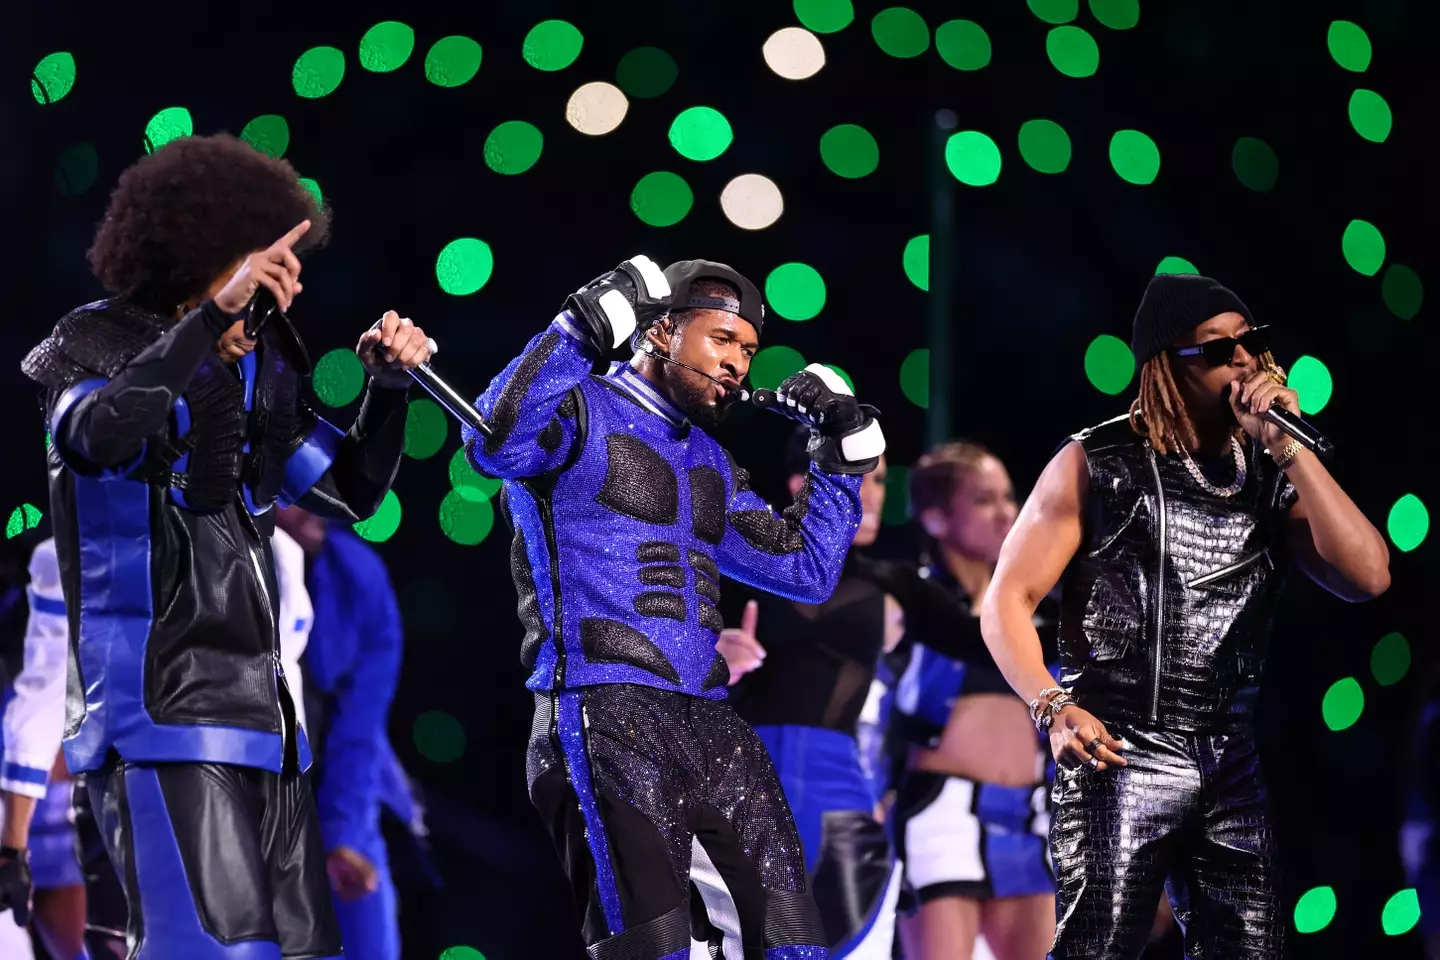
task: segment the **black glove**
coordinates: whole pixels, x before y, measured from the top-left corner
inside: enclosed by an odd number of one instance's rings
[[[613,271],[602,275],[569,296],[564,307],[586,329],[592,344],[602,357],[623,346],[637,329],[644,329],[667,313],[670,305],[671,290],[660,268],[646,256],[638,255],[621,264]]]
[[[826,472],[863,475],[874,469],[885,449],[885,441],[877,419],[879,412],[875,407],[859,404],[842,378],[821,364],[812,364],[786,379],[775,392],[785,414],[814,428],[807,449],[815,463]]]
[[[27,850],[17,850],[13,848],[0,848],[0,911],[12,908],[16,925],[22,928],[28,926],[30,919],[32,890],[33,886]]]

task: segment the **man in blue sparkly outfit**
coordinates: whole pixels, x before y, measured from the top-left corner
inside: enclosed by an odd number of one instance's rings
[[[476,404],[490,431],[466,436],[476,469],[506,479],[501,499],[515,529],[511,559],[526,636],[521,650],[537,705],[527,761],[531,797],[551,834],[575,894],[590,958],[685,959],[696,940],[729,959],[825,958],[825,935],[807,889],[803,852],[782,792],[762,743],[725,703],[729,670],[716,648],[720,575],[799,601],[817,603],[829,598],[860,520],[860,477],[875,467],[885,444],[873,409],[859,405],[839,378],[817,364],[791,377],[776,392],[777,408],[812,425],[811,468],[794,505],[778,515],[749,488],[747,475],[707,433],[738,398],[762,329],[764,309],[755,286],[727,265],[684,260],[664,270],[638,256],[569,296],[563,310],[492,383]],[[599,376],[590,371],[605,355],[628,344],[635,356]]]

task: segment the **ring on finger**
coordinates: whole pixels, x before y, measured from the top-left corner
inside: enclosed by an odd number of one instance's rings
[[[1103,741],[1102,737],[1097,736],[1087,744],[1086,748],[1087,752],[1093,753],[1097,746],[1101,745]]]
[[[1093,756],[1087,761],[1087,765],[1093,768],[1097,768],[1098,770],[1099,761],[1098,757]]]

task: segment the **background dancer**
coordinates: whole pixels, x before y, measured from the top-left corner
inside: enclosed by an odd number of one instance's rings
[[[661,271],[639,256],[579,290],[476,402],[492,433],[468,437],[470,456],[480,471],[507,479],[502,497],[515,529],[511,563],[527,633],[521,653],[537,705],[528,761],[532,798],[557,846],[575,895],[591,957],[688,958],[692,944],[692,906],[700,939],[722,944],[727,957],[823,957],[825,937],[807,889],[804,859],[781,789],[760,741],[723,701],[730,671],[714,644],[723,624],[716,608],[721,573],[798,600],[821,601],[830,596],[861,515],[858,488],[884,449],[879,425],[832,372],[802,371],[781,384],[778,399],[813,424],[812,464],[794,505],[778,516],[748,487],[748,477],[707,434],[735,401],[762,332],[764,310],[755,286],[727,265],[685,260]],[[592,363],[628,343],[636,356],[593,378]]]
[[[84,879],[77,855],[76,836],[70,813],[72,782],[61,754],[69,634],[54,540],[47,538],[36,545],[29,561],[26,593],[28,620],[24,642],[24,662],[4,711],[3,764],[0,768],[0,848],[21,853],[22,862],[27,855],[33,890],[33,914],[26,905],[30,891],[0,880],[0,906],[7,899],[22,927],[29,916],[46,951],[56,960],[85,958],[86,904]]]
[[[397,894],[381,824],[385,810],[408,825],[413,817],[407,779],[387,739],[388,713],[399,677],[403,626],[385,565],[375,550],[347,529],[332,526],[324,518],[294,505],[277,511],[276,526],[299,546],[302,579],[314,611],[314,622],[300,666],[304,679],[303,707],[317,758],[314,770],[320,826],[335,906],[348,958],[398,960],[400,953]]]
[[[72,638],[70,676],[84,698],[70,700],[64,752],[71,771],[84,772],[106,847],[129,900],[129,946],[196,958],[229,956],[234,941],[269,941],[284,956],[329,957],[340,953],[308,778],[309,750],[279,669],[274,578],[267,544],[273,503],[301,501],[351,520],[373,513],[396,473],[403,441],[409,368],[427,359],[431,350],[421,330],[390,312],[356,347],[372,381],[352,430],[344,434],[311,414],[302,395],[309,361],[285,315],[301,288],[296,250],[324,238],[327,222],[291,166],[223,136],[180,138],[141,160],[122,175],[89,256],[93,270],[115,297],[74,310],[24,361],[25,373],[45,388],[53,525]],[[247,312],[262,286],[280,310],[250,319]],[[244,334],[251,319],[259,329],[254,340]]]
[[[979,444],[952,441],[924,455],[910,474],[911,510],[928,541],[919,583],[894,587],[906,606],[909,661],[897,684],[891,721],[907,756],[893,808],[893,831],[905,869],[906,888],[900,927],[907,957],[917,960],[969,960],[979,935],[999,960],[1025,960],[1043,955],[1053,932],[1053,878],[1045,846],[1047,759],[1022,703],[1015,698],[985,648],[979,627],[996,561],[1017,513],[1012,481],[1000,460]],[[1045,662],[1054,662],[1054,603],[1042,602],[1033,624],[1042,638],[1049,638]]]
[[[1141,368],[1140,392],[1129,414],[1078,434],[1050,462],[1006,543],[983,615],[985,639],[1014,690],[1027,700],[1063,768],[1056,776],[1052,846],[1059,882],[1055,960],[1137,957],[1152,923],[1151,907],[1166,877],[1176,918],[1185,929],[1188,956],[1280,958],[1286,926],[1252,718],[1274,610],[1289,560],[1338,597],[1356,602],[1376,596],[1390,585],[1386,543],[1316,456],[1260,415],[1275,404],[1298,415],[1297,399],[1269,351],[1268,338],[1236,295],[1208,277],[1163,274],[1151,280],[1135,316],[1132,350]],[[1060,687],[1048,673],[1032,614],[1063,574]]]
[[[833,595],[820,605],[794,602],[728,581],[723,585],[721,609],[728,621],[741,626],[723,631],[717,646],[731,666],[732,706],[764,742],[781,783],[800,836],[811,887],[834,958],[890,958],[894,941],[894,907],[899,894],[899,878],[887,835],[875,812],[878,802],[861,764],[856,734],[860,714],[868,699],[878,659],[898,643],[905,627],[899,603],[884,591],[876,565],[854,549],[872,545],[878,533],[885,495],[886,465],[883,456],[877,468],[864,476],[860,489],[862,516]],[[808,429],[801,427],[791,438],[786,455],[788,489],[793,498],[802,489],[809,470]]]

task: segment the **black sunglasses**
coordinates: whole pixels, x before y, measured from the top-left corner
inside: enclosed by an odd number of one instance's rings
[[[1223,366],[1232,362],[1236,347],[1241,346],[1253,357],[1269,350],[1269,340],[1264,332],[1270,325],[1251,328],[1239,337],[1230,337],[1214,339],[1192,346],[1170,348],[1169,352],[1174,356],[1180,357],[1200,355],[1212,366]]]

